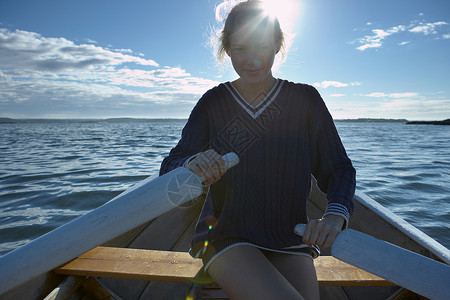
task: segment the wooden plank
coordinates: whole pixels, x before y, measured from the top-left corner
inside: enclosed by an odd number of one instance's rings
[[[180,252],[119,248],[97,247],[69,263],[55,270],[54,273],[68,275],[125,278],[143,280],[148,280],[178,282],[195,282],[211,279],[195,277],[203,265],[201,260],[192,258],[187,252]],[[314,260],[316,268],[319,284],[324,285],[355,286],[393,285],[393,284],[381,278],[329,256],[322,256]]]
[[[196,274],[202,266],[202,261],[197,259],[192,259],[188,253],[184,252],[158,251],[135,249],[121,248],[97,247],[62,267],[55,270],[55,273],[60,274],[80,276],[109,277],[143,280],[152,280],[167,281],[184,282],[190,278],[194,278]]]
[[[129,246],[130,248],[145,249],[171,250],[185,232],[186,228],[190,226],[195,218],[199,215],[204,198],[202,197],[203,200],[196,202],[196,204],[190,207],[177,207],[157,218],[152,222],[148,226]],[[163,282],[152,282],[128,279],[110,278],[99,278],[99,281],[123,299],[139,299],[149,285],[156,285],[155,290],[160,291],[163,289],[159,286]],[[188,248],[180,250],[186,252]]]
[[[316,269],[319,284],[324,285],[353,286],[390,286],[394,284],[368,272],[353,266],[331,256],[321,256],[314,260],[314,264]]]
[[[182,283],[184,284],[173,282],[150,281],[144,291],[141,295],[139,299],[181,299],[186,298],[191,288],[192,283]],[[175,251],[187,252],[190,247],[192,238],[194,234],[196,224],[198,220],[198,215],[187,228],[178,240],[170,250]]]

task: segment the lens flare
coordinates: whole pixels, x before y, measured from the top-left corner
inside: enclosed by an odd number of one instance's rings
[[[299,0],[263,0],[265,10],[269,16],[277,17],[283,30],[286,31],[293,31],[300,9],[300,5]]]

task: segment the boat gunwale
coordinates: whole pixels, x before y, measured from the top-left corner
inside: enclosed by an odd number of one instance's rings
[[[354,197],[356,201],[393,226],[406,236],[429,251],[443,262],[450,266],[450,250],[425,233],[423,232],[389,209],[385,207],[366,194],[360,191],[356,191]]]

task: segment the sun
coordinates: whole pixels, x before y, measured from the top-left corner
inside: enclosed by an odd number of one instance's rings
[[[277,17],[283,30],[283,31],[287,31],[291,32],[294,30],[299,13],[300,9],[300,5],[299,0],[261,0],[264,4],[265,9],[268,14],[272,16]]]

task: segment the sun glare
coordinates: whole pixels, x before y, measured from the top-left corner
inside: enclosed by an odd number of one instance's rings
[[[262,2],[264,3],[265,9],[270,16],[277,17],[283,30],[286,31],[291,32],[294,30],[296,21],[299,14],[300,5],[299,0],[263,0]]]

